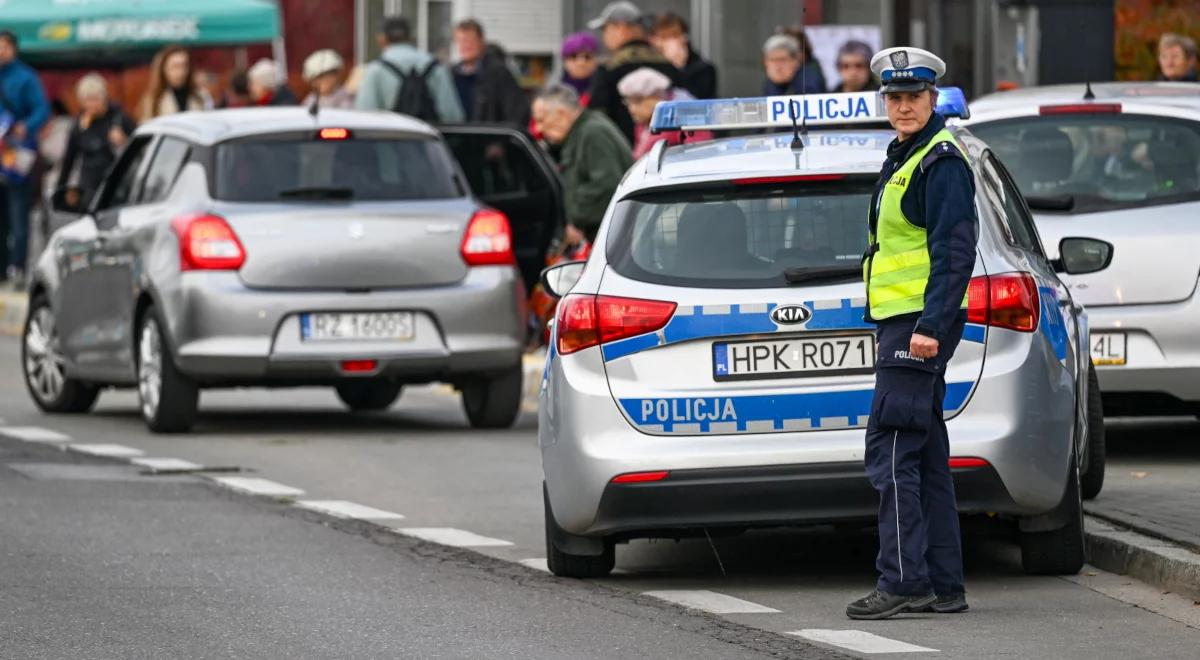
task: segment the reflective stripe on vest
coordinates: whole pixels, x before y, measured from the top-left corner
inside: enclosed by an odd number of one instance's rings
[[[935,147],[943,141],[958,145],[948,130],[943,129],[932,137],[926,145],[916,151],[896,170],[885,184],[879,199],[876,233],[868,236],[872,245],[878,245],[877,250],[864,262],[864,274],[871,318],[879,320],[924,310],[924,294],[930,273],[930,264],[926,229],[912,224],[902,212],[902,199],[920,162]],[[967,300],[965,296],[961,306],[966,307]]]

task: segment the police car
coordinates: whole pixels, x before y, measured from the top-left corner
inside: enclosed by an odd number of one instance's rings
[[[781,98],[664,102],[656,110],[652,130],[780,129],[785,131],[656,148],[633,166],[615,194],[588,262],[547,269],[542,278],[548,289],[561,296],[540,391],[539,439],[543,460],[548,564],[559,576],[600,577],[614,568],[614,544],[640,537],[678,538],[712,531],[875,518],[879,501],[863,470],[864,434],[873,393],[876,350],[873,326],[865,322],[861,256],[867,242],[867,213],[886,148],[894,136],[876,92]],[[1025,204],[1005,169],[984,144],[961,127],[950,127],[975,172],[980,223],[979,255],[969,290],[969,325],[947,372],[945,407],[960,512],[991,512],[1019,520],[1024,568],[1032,574],[1075,573],[1084,560],[1080,473],[1089,471],[1089,428],[1102,427],[1088,347],[1087,316],[1060,281],[1059,273],[1101,271],[1111,259],[1111,244],[1087,238],[1064,238],[1059,261],[1047,260]],[[956,118],[968,115],[960,90],[943,89],[937,111]]]

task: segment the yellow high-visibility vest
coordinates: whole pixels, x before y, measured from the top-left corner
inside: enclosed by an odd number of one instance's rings
[[[910,155],[903,165],[896,170],[885,184],[878,202],[876,231],[868,234],[871,247],[862,267],[871,318],[879,320],[923,310],[925,289],[930,275],[930,261],[926,229],[911,223],[902,210],[902,199],[921,160],[940,143],[947,142],[959,146],[949,131],[943,128],[932,137],[928,143]],[[965,295],[961,306],[966,309],[967,299]]]

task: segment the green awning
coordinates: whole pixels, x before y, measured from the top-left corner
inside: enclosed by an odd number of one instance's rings
[[[173,43],[188,45],[229,45],[270,42],[279,35],[279,15],[276,3],[270,0],[0,0],[0,29],[12,30],[18,37],[22,54],[53,57],[130,49],[145,50]]]

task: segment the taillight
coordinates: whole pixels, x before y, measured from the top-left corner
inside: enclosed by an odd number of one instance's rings
[[[346,140],[351,137],[350,131],[345,128],[321,128],[318,133],[318,139],[335,141]]]
[[[676,303],[670,302],[586,294],[570,294],[559,302],[556,321],[557,349],[560,354],[569,354],[589,347],[655,331],[667,324],[676,309]]]
[[[662,471],[636,472],[620,474],[612,479],[610,483],[641,483],[659,481],[666,479],[669,475],[669,471]]]
[[[950,468],[975,468],[988,467],[989,463],[984,459],[976,457],[950,457],[948,463]]]
[[[976,277],[971,280],[968,287],[968,322],[1032,333],[1036,329],[1039,318],[1039,295],[1035,280],[1029,273],[1008,273],[997,275]]]
[[[462,257],[468,266],[513,264],[515,259],[512,247],[512,238],[510,226],[507,217],[499,211],[492,209],[483,209],[476,212],[469,222],[460,247]]]
[[[980,276],[971,279],[968,286],[968,311],[967,322],[977,324],[987,324],[989,303],[990,298],[988,276]]]
[[[179,237],[181,270],[238,270],[245,261],[245,250],[233,230],[222,217],[211,215],[188,215],[175,218],[172,222],[172,228]]]

